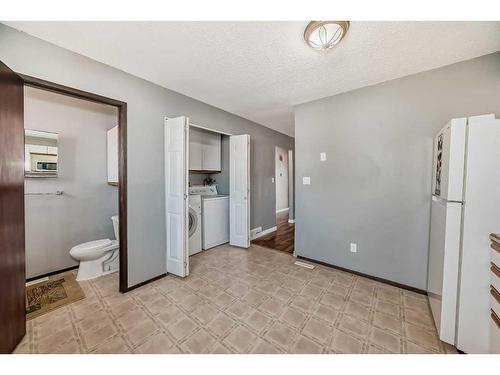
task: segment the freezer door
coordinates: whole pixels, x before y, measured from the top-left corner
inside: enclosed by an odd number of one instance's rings
[[[500,120],[495,120],[494,115],[469,117],[466,180],[461,269],[461,282],[460,287],[457,347],[468,353],[487,353],[489,349],[490,293],[490,247],[489,234],[499,231],[500,224]]]
[[[432,196],[431,215],[430,246],[428,272],[428,296],[434,320],[441,340],[453,345],[455,344],[455,336],[458,280],[460,240],[461,221],[462,203],[448,202],[437,197]]]
[[[432,194],[449,201],[462,201],[465,153],[466,131],[467,118],[452,119],[438,134],[434,140],[433,173],[433,177]]]

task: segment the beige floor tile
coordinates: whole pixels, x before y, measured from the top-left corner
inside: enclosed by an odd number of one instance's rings
[[[370,354],[390,354],[390,352],[389,352],[383,348],[378,347],[374,345],[369,345],[367,353]]]
[[[182,346],[186,348],[188,352],[195,354],[209,353],[216,342],[215,338],[210,335],[209,332],[203,329],[200,329],[194,333],[184,342]]]
[[[334,282],[334,283],[329,286],[328,290],[329,292],[342,297],[345,298],[348,296],[349,292],[349,288],[345,286]]]
[[[406,353],[411,354],[435,354],[436,352],[430,349],[423,347],[420,346],[410,341],[406,341]]]
[[[425,329],[411,324],[406,323],[405,326],[407,339],[421,346],[428,348],[432,350],[439,350],[439,342],[437,338],[436,333],[432,333]]]
[[[217,343],[212,349],[211,354],[232,354],[233,352],[227,347],[220,343]]]
[[[317,303],[313,298],[301,295],[294,296],[290,304],[293,307],[302,311],[306,313],[310,313],[316,310],[318,305],[318,301]]]
[[[242,326],[239,326],[232,330],[230,333],[222,342],[234,348],[236,352],[241,353],[248,353],[251,347],[255,344],[255,340],[257,336],[251,332],[246,328]]]
[[[111,312],[112,312],[114,316],[119,317],[128,313],[129,313],[134,310],[137,309],[137,305],[135,301],[132,299],[127,299],[122,302],[118,304],[111,307]],[[98,311],[97,307],[93,312]],[[78,312],[76,316],[79,316]]]
[[[304,285],[302,280],[297,279],[290,277],[286,279],[281,286],[284,288],[288,289],[295,293],[300,291],[303,287]]]
[[[363,321],[356,318],[347,314],[343,314],[340,319],[338,328],[344,332],[348,334],[361,340],[364,340],[367,336],[369,332],[369,325],[367,321]]]
[[[294,293],[291,291],[287,289],[279,287],[275,292],[274,291],[273,298],[274,298],[281,301],[281,302],[286,303],[293,297]]]
[[[292,342],[296,334],[291,328],[284,324],[280,322],[275,322],[267,331],[264,336],[267,339],[278,344],[280,346],[287,349]]]
[[[326,346],[330,342],[332,333],[332,328],[321,320],[316,319],[312,317],[306,324],[302,330],[302,334]]]
[[[150,337],[143,343],[137,347],[136,352],[146,354],[154,354],[169,353],[169,349],[173,347],[173,341],[165,334],[160,332],[160,333]]]
[[[405,306],[414,310],[419,310],[423,312],[428,312],[429,309],[428,300],[419,295],[415,293],[410,295],[406,294],[404,295],[404,299],[403,299]]]
[[[125,294],[118,293],[118,273],[81,283],[87,298],[27,322],[27,335],[15,352],[66,353],[90,352],[117,353],[132,351],[138,353],[318,353],[454,352],[439,343],[425,296],[334,269],[318,265],[312,270],[306,270],[293,264],[295,260],[291,255],[251,245],[247,251],[228,246],[221,246],[196,255],[190,259],[190,277],[182,278],[170,275]]]
[[[357,354],[362,353],[363,349],[363,343],[359,340],[353,337],[342,332],[337,330],[333,335],[332,348],[336,352],[347,354]]]
[[[224,337],[228,332],[232,330],[235,325],[234,320],[222,313],[221,313],[216,317],[206,326],[211,332],[220,338]]]
[[[203,305],[205,301],[202,298],[195,294],[191,294],[181,301],[178,305],[179,306],[186,310],[190,312],[194,310]]]
[[[399,290],[390,290],[383,288],[378,288],[377,292],[377,298],[380,300],[389,302],[395,304],[400,304],[401,302],[401,298],[400,294],[401,294]]]
[[[258,311],[254,311],[250,316],[246,318],[245,323],[250,327],[255,330],[255,331],[260,332],[268,325],[271,320],[269,317],[262,313]]]
[[[256,354],[277,354],[281,353],[280,349],[273,344],[266,341],[262,339],[258,339],[257,343],[252,350],[251,353]]]
[[[323,289],[313,285],[305,285],[300,292],[301,295],[313,298],[314,299],[316,299],[320,297],[323,292]]]
[[[267,300],[260,305],[258,309],[263,312],[269,315],[274,317],[278,317],[284,310],[286,305],[285,305],[280,301],[276,299],[272,298],[268,300]]]
[[[158,314],[157,317],[165,327],[169,326],[176,323],[178,321],[184,317],[185,317],[185,314],[177,307],[173,305],[172,305],[165,308],[164,311]]]
[[[319,305],[316,310],[313,314],[314,316],[323,320],[329,323],[330,324],[334,324],[336,321],[338,317],[339,313],[338,311],[334,309],[324,305]]]
[[[90,350],[101,344],[106,341],[112,336],[116,334],[116,328],[111,324],[106,324],[108,325],[97,327],[96,329],[85,332],[82,336],[84,342],[87,349]]]
[[[68,341],[63,344],[58,346],[52,350],[49,350],[48,354],[80,354],[85,353],[84,349],[80,343],[75,339],[71,339],[73,340]]]
[[[392,331],[393,333],[400,334],[402,333],[402,321],[394,316],[382,313],[378,311],[374,313],[373,321],[373,325],[383,329]]]
[[[113,337],[102,343],[93,350],[92,353],[99,354],[122,354],[131,353],[131,351],[124,340],[118,335],[113,336]]]
[[[255,307],[259,305],[263,302],[270,298],[269,297],[263,293],[258,291],[252,290],[250,290],[242,299],[244,302],[249,304],[250,305]]]
[[[387,331],[374,327],[372,330],[370,337],[370,343],[374,344],[387,350],[392,353],[400,353],[402,350],[402,341],[401,337]]]
[[[319,354],[323,352],[323,347],[303,336],[299,336],[298,338],[293,345],[290,353],[305,354]]]
[[[134,347],[146,341],[149,337],[153,335],[159,331],[158,327],[154,324],[152,320],[148,319],[143,321],[136,325],[126,330],[126,335],[128,339]]]
[[[405,308],[404,313],[405,311],[405,320],[410,323],[417,325],[430,330],[435,330],[433,319],[429,310],[416,310]]]
[[[198,326],[196,324],[192,319],[185,317],[176,323],[168,327],[168,330],[173,337],[178,341],[183,339],[190,335]]]
[[[249,305],[245,303],[240,301],[237,301],[228,307],[225,311],[232,316],[237,319],[239,319],[242,321],[246,319],[249,315],[255,311],[255,309]]]
[[[376,308],[376,310],[380,312],[398,317],[400,313],[400,309],[398,305],[390,303],[385,301],[379,300],[377,300],[375,308]]]
[[[350,315],[358,319],[364,320],[368,320],[370,311],[370,308],[364,305],[354,302],[349,302],[345,310],[345,313]]]
[[[72,326],[67,326],[59,330],[52,334],[40,337],[38,341],[38,351],[41,353],[46,353],[51,351],[62,345],[75,339],[75,334]]]
[[[219,311],[214,307],[208,304],[205,304],[198,306],[190,315],[203,325],[207,324],[211,321],[218,315]]]
[[[330,293],[325,293],[321,298],[320,302],[323,304],[335,309],[339,310],[343,308],[345,303],[346,302],[344,297],[336,294]]]
[[[120,316],[117,320],[121,327],[125,330],[137,325],[139,323],[144,321],[148,319],[148,315],[141,309],[140,308],[136,308],[135,310],[128,311],[128,312]]]
[[[234,297],[238,298],[242,298],[244,296],[248,293],[250,289],[249,288],[246,284],[240,283],[233,283],[233,285],[225,291]]]
[[[213,299],[212,302],[219,307],[219,308],[224,309],[231,305],[236,299],[230,295],[224,292],[222,292]]]
[[[307,317],[304,313],[297,309],[291,307],[287,307],[279,319],[292,327],[297,328],[301,328]]]
[[[349,298],[349,300],[354,302],[368,306],[370,306],[373,304],[374,300],[373,294],[363,291],[353,290]]]

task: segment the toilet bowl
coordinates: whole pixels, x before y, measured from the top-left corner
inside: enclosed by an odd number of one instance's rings
[[[76,280],[80,281],[92,279],[103,275],[118,271],[119,267],[119,227],[118,216],[113,216],[112,219],[115,237],[115,240],[103,239],[82,243],[70,249],[70,254],[75,260],[79,261],[79,267]]]

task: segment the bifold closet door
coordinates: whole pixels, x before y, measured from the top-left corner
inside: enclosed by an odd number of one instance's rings
[[[237,135],[235,136],[230,136],[230,245],[246,248],[250,246],[250,135]]]
[[[187,117],[183,116],[171,119],[165,119],[165,193],[166,215],[166,264],[167,272],[183,277],[189,275],[188,240],[188,167],[189,121]]]
[[[0,353],[8,353],[12,352],[25,335],[26,328],[25,311],[25,234],[24,211],[24,125],[23,90],[24,84],[21,78],[0,61],[0,286]]]

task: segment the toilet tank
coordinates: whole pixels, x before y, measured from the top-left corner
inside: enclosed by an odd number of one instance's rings
[[[113,225],[115,237],[116,240],[119,240],[119,216],[115,215],[116,216],[112,216],[111,219],[113,223]]]

